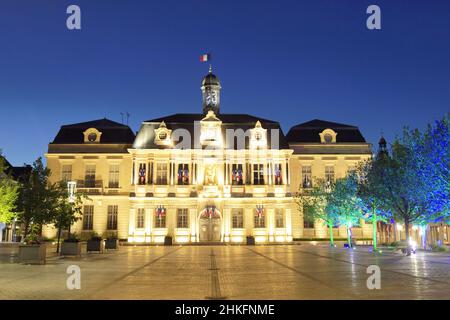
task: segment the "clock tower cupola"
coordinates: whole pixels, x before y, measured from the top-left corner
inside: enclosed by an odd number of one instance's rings
[[[220,82],[217,76],[212,73],[212,69],[210,65],[209,72],[203,79],[201,88],[202,92],[202,96],[203,102],[202,101],[203,113],[207,115],[208,111],[212,111],[216,114],[219,114],[220,108],[220,93],[221,87]]]

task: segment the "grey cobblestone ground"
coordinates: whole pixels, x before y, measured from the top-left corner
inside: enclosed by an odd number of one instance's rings
[[[450,254],[422,253],[409,257],[394,253],[384,253],[380,256],[374,256],[363,249],[353,250],[306,245],[289,245],[285,246],[153,246],[121,247],[119,251],[102,254],[83,254],[82,258],[60,258],[51,253],[46,265],[41,266],[10,263],[15,260],[15,249],[0,248],[0,299],[220,299],[429,299],[450,299]],[[69,265],[78,265],[81,269],[81,290],[67,290],[66,285],[66,270]],[[366,267],[375,264],[381,268],[381,290],[368,290],[366,284],[367,276]]]

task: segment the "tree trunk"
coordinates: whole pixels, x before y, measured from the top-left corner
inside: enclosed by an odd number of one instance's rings
[[[29,222],[27,219],[24,224],[23,239],[21,240],[25,240],[28,234],[29,230]]]
[[[351,229],[348,224],[347,227],[347,233],[348,247],[351,248],[352,248],[352,244],[351,240],[352,240]]]
[[[375,252],[377,249],[377,220],[376,211],[374,208],[372,217],[373,231],[373,251]]]
[[[328,224],[330,232],[330,246],[333,246],[334,247],[333,229],[333,224],[330,222],[328,222]]]
[[[61,233],[62,229],[61,224],[61,220],[58,227],[57,247],[56,252],[57,253],[59,253],[60,247]]]
[[[407,256],[409,256],[411,255],[411,251],[409,243],[410,243],[410,236],[409,223],[409,219],[405,218],[404,220],[405,228],[405,233],[407,246],[406,251]]]
[[[422,248],[425,250],[427,250],[427,225],[423,226],[420,226],[420,232],[422,239]]]

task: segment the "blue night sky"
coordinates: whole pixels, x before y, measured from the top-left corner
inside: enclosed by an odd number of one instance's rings
[[[178,112],[201,112],[200,80],[207,73],[208,65],[199,63],[199,55],[212,51],[214,72],[220,77],[223,89],[221,111],[225,113],[245,113],[280,121],[285,132],[292,126],[315,118],[357,125],[370,143],[377,143],[382,130],[388,140],[401,133],[403,125],[421,128],[450,111],[450,1],[367,1],[363,0],[265,1],[260,0],[232,1],[56,0],[0,0],[0,149],[13,164],[29,163],[43,155],[61,125],[92,120],[105,117],[121,122],[120,112],[131,112],[130,124],[134,132],[138,130],[141,121]],[[80,5],[82,13],[82,31],[69,31],[66,27],[66,7],[71,4]],[[382,13],[382,30],[369,31],[366,27],[366,7],[371,4],[380,5]]]

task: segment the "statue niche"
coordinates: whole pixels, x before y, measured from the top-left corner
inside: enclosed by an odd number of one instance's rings
[[[215,165],[207,165],[205,168],[205,177],[204,182],[205,180],[205,185],[215,185],[217,184],[216,173],[216,169]]]

